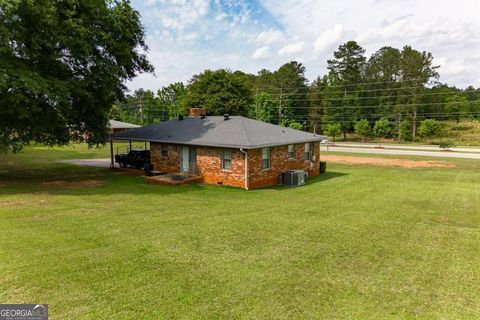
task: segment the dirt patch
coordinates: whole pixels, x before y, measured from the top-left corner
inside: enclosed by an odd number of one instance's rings
[[[10,208],[23,206],[27,204],[26,202],[22,201],[10,201],[6,200],[8,201],[2,201],[1,203],[2,207]]]
[[[75,181],[58,181],[42,182],[43,187],[44,186],[53,187],[72,188],[93,187],[100,186],[106,183],[102,180],[88,179],[87,180]]]
[[[52,196],[47,193],[41,192],[34,192],[32,193],[27,193],[23,194],[29,196],[27,200],[4,200],[0,201],[0,205],[1,207],[12,208],[33,205],[40,205],[40,206],[49,204],[49,200]],[[34,197],[30,195],[41,196],[40,200],[39,198]]]
[[[126,174],[134,176],[145,176],[145,171],[140,169],[126,168],[113,168],[109,170],[111,170],[115,173],[113,174]]]
[[[438,168],[451,168],[456,166],[452,163],[441,161],[413,160],[396,159],[367,157],[346,156],[328,155],[322,155],[322,161],[337,163],[350,164],[352,165],[357,164],[364,164],[384,166],[393,166],[407,168],[423,168],[427,167]]]

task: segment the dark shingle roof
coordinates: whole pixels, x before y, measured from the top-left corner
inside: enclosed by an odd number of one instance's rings
[[[323,140],[324,136],[275,125],[239,116],[231,116],[229,120],[224,120],[224,117],[218,116],[208,116],[203,119],[199,117],[187,117],[182,120],[177,119],[126,131],[115,133],[110,136],[114,139],[127,140],[137,140],[154,142],[208,146],[251,149],[278,145],[282,145]]]
[[[126,129],[137,128],[141,127],[141,126],[134,124],[129,123],[115,120],[109,120],[109,128],[112,129]]]

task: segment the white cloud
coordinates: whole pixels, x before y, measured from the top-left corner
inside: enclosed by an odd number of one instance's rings
[[[264,46],[259,48],[253,53],[252,58],[252,59],[256,60],[263,59],[270,57],[270,51],[268,46]]]
[[[317,53],[322,53],[330,49],[334,46],[338,46],[338,45],[344,34],[344,30],[343,25],[337,24],[332,28],[325,31],[318,37],[314,43],[314,51]]]
[[[161,24],[164,28],[178,30],[184,29],[188,26],[196,23],[199,19],[207,14],[209,9],[209,0],[175,0],[170,2],[166,1],[154,1],[150,4],[155,6],[156,2],[162,4],[157,8],[154,11],[155,16],[160,20]]]
[[[227,16],[227,14],[223,12],[221,12],[215,17],[215,21],[219,21],[224,20]]]
[[[384,42],[393,39],[406,41],[422,41],[426,44],[432,44],[436,45],[447,44],[454,42],[462,42],[469,41],[471,34],[468,29],[468,24],[462,24],[444,19],[439,19],[431,21],[423,21],[421,22],[409,19],[401,19],[389,24],[368,29],[358,34],[356,40],[360,42]]]
[[[268,31],[263,31],[257,35],[253,41],[253,42],[264,45],[269,45],[273,44],[278,43],[284,40],[284,36],[282,32],[277,30],[266,30]]]
[[[294,43],[291,44],[288,44],[284,46],[278,51],[279,55],[283,56],[284,55],[290,55],[300,53],[304,48],[304,42],[302,41]]]
[[[455,59],[451,59],[445,57],[435,58],[434,63],[436,65],[440,65],[439,72],[442,76],[447,77],[455,76],[463,73],[466,71],[466,67],[462,62]]]
[[[188,32],[190,33],[185,33],[180,35],[177,39],[182,42],[185,41],[191,41],[195,40],[199,38],[199,34],[194,32]]]
[[[306,65],[306,76],[310,81],[326,72],[327,63],[336,48],[347,40],[358,40],[368,56],[383,46],[402,47],[409,44],[416,49],[432,52],[436,63],[442,65],[440,72],[442,82],[464,87],[470,84],[478,84],[480,65],[480,18],[480,0],[421,0],[343,0],[320,5],[318,0],[261,0],[257,1],[235,0],[132,0],[133,6],[139,9],[148,34],[147,42],[151,49],[149,56],[156,69],[157,78],[141,77],[129,84],[132,89],[141,86],[156,89],[161,84],[190,79],[192,75],[205,69],[223,67],[254,73],[263,68],[274,70],[291,59],[296,59]]]

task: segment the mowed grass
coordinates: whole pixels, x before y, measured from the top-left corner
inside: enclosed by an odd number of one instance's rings
[[[105,157],[105,150],[94,151],[79,146],[52,150],[40,147],[29,147],[20,155],[0,155],[0,303],[49,303],[50,319],[230,319],[234,318],[257,319],[479,319],[480,312],[480,162],[472,160],[445,160],[456,164],[457,168],[435,168],[411,169],[358,165],[328,164],[328,173],[310,180],[308,185],[296,189],[276,188],[248,191],[226,187],[197,185],[172,187],[145,184],[142,179],[101,169],[54,163],[54,159]],[[102,186],[48,187],[43,181],[68,181],[99,180]]]

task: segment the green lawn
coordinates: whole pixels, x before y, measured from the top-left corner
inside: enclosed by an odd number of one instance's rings
[[[61,158],[106,157],[108,150],[92,151],[80,146],[53,150],[32,146],[19,155],[0,155],[0,303],[49,303],[51,319],[160,319],[164,318],[201,319],[310,319],[412,319],[479,319],[480,313],[480,162],[471,160],[445,160],[457,164],[456,168],[409,169],[355,165],[328,164],[328,174],[310,180],[308,185],[297,189],[275,188],[250,191],[224,187],[199,185],[172,187],[145,184],[142,179],[97,168],[86,168],[51,162]],[[68,181],[85,179],[103,182],[101,186],[68,188],[43,185],[45,181]]]

